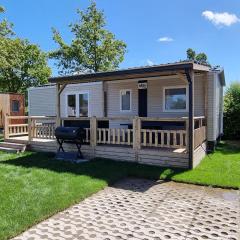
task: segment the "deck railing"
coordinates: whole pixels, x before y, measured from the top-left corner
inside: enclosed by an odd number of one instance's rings
[[[196,149],[198,147],[207,140],[206,125],[206,118],[204,117],[197,117],[199,118],[195,118],[195,122],[194,137],[194,149]]]
[[[133,144],[133,130],[131,129],[127,129],[121,128],[123,129],[117,128],[98,128],[97,131],[97,144],[104,144],[123,145],[129,145],[129,146]]]
[[[121,145],[130,146],[135,149],[139,149],[147,147],[156,148],[178,148],[187,149],[188,143],[188,120],[185,118],[163,118],[121,117],[99,118],[93,117],[89,118],[83,117],[85,118],[62,118],[61,121],[63,125],[65,121],[81,121],[88,122],[89,126],[85,127],[86,131],[86,142],[93,146],[102,145]],[[55,139],[54,133],[56,126],[56,117],[50,117],[20,116],[22,117],[5,116],[5,138],[9,138],[23,136],[27,136],[29,141],[33,139]],[[195,118],[194,143],[194,149],[201,145],[206,139],[206,125],[204,116],[203,117]],[[157,122],[182,122],[181,129],[176,129],[170,130],[154,128],[154,124],[159,126]],[[21,124],[11,124],[11,119],[21,119],[25,122]],[[110,127],[100,127],[100,121],[108,121]],[[146,122],[150,122],[154,123],[151,128],[146,127]],[[124,128],[120,123],[124,122]]]
[[[87,131],[87,140],[90,134],[88,142],[92,145],[101,145],[105,144],[112,145],[120,145],[131,146],[136,149],[139,149],[143,147],[161,148],[186,148],[187,144],[187,119],[177,118],[162,118],[132,117],[125,117],[95,118],[97,117],[87,118],[62,118],[61,121],[63,125],[65,121],[89,121],[89,135]],[[179,130],[166,130],[148,129],[142,125],[145,122],[154,122],[156,125],[156,122],[182,122],[183,129]],[[98,127],[100,121],[110,121],[109,128],[103,127]],[[116,127],[117,124],[120,127]],[[126,127],[120,126],[122,125]]]

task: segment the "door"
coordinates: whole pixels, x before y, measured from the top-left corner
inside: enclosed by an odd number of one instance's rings
[[[139,117],[147,117],[147,81],[139,81],[138,84],[138,113]]]

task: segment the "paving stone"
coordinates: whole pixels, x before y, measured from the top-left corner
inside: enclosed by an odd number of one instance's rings
[[[33,227],[14,239],[15,240],[22,240],[59,239],[74,240],[81,239],[86,240],[90,239],[103,240],[169,240],[204,240],[208,239],[215,240],[239,240],[240,232],[240,198],[239,191],[227,190],[170,182],[166,182],[160,181],[156,182],[142,179],[135,179],[129,178],[121,181],[111,187],[105,189],[62,212],[57,214],[52,217]]]

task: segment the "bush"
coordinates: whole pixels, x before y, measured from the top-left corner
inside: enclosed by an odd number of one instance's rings
[[[224,99],[224,135],[226,139],[232,139],[237,140],[235,139],[240,139],[240,82],[235,82],[230,85],[227,90]]]

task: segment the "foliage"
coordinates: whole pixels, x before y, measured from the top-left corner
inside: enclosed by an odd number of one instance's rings
[[[13,25],[14,24],[10,23],[5,19],[3,19],[0,23],[0,37],[5,37],[10,36],[14,34],[12,29]],[[1,5],[0,8],[0,14],[5,12],[5,10]]]
[[[47,55],[41,51],[37,45],[31,44],[26,40],[15,37],[13,38],[14,35],[12,30],[13,24],[9,23],[5,18],[0,24],[0,90],[10,92],[17,92],[24,93],[26,89],[32,86],[36,86],[47,82],[47,80],[51,73],[50,69],[47,65]],[[0,13],[4,12],[4,8],[0,6]]]
[[[18,92],[25,93],[26,89],[32,86],[36,86],[47,82],[47,78],[50,76],[51,72],[50,68],[47,65],[47,55],[41,51],[37,45],[31,44],[26,40],[22,40],[18,38],[13,39],[11,38],[5,38],[1,37],[0,40],[0,88],[2,91],[13,92]]]
[[[103,12],[98,10],[95,2],[91,2],[91,4],[86,11],[78,10],[79,20],[75,23],[69,25],[71,32],[75,35],[70,45],[66,44],[57,30],[53,28],[53,38],[60,48],[50,53],[50,57],[57,60],[57,64],[60,74],[67,74],[79,72],[96,72],[116,69],[123,60],[126,49],[126,44],[122,41],[116,40],[114,34],[104,28],[106,24],[105,18]]]
[[[195,60],[196,54],[196,53],[193,49],[189,48],[188,48],[186,52],[187,54],[187,59],[190,60]]]
[[[187,59],[192,61],[194,60],[198,62],[203,64],[207,64],[209,65],[207,57],[208,56],[204,53],[200,53],[196,54],[196,53],[193,49],[189,48],[188,48],[186,52],[187,54]]]
[[[240,139],[240,82],[234,82],[236,83],[232,83],[226,91],[224,98],[224,137],[228,139]]]

